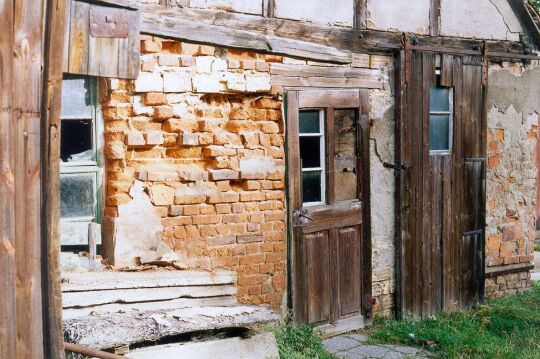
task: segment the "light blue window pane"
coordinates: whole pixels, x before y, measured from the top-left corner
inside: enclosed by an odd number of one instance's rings
[[[443,87],[439,86],[432,86],[430,89],[430,112],[446,111],[450,111],[450,105],[449,100],[450,88]]]
[[[303,200],[304,203],[311,202],[321,202],[321,171],[310,171],[308,172],[302,172]]]
[[[320,112],[317,110],[303,110],[305,111],[300,111],[299,116],[299,131],[301,134],[316,133],[320,133]]]
[[[429,130],[429,140],[430,150],[450,150],[449,136],[450,126],[449,119],[449,115],[430,115]]]
[[[92,118],[91,95],[90,93],[91,79],[87,78],[65,78],[62,82],[61,113],[61,118],[74,118],[78,119],[83,118]]]

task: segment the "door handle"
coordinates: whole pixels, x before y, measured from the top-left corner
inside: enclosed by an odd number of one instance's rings
[[[306,225],[299,219],[301,218],[305,218],[310,221],[314,221],[314,219],[307,215],[307,210],[305,209],[302,209],[298,210],[294,210],[293,213],[293,225],[296,227],[303,227]]]

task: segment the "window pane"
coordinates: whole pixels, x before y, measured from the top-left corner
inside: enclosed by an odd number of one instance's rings
[[[86,217],[94,217],[94,190],[95,174],[91,173],[92,174],[65,174],[61,175],[61,181],[60,185],[61,195],[61,218]]]
[[[93,140],[92,132],[93,134],[92,120],[62,120],[61,137],[61,160],[65,162],[88,161],[93,159]]]
[[[358,198],[357,191],[357,142],[356,111],[351,109],[340,110],[336,109],[334,113],[335,154],[334,161],[335,201],[351,200]]]
[[[430,150],[449,150],[449,133],[450,129],[449,122],[449,115],[430,115],[429,132],[429,138]]]
[[[321,202],[321,171],[310,171],[308,172],[302,172],[303,200],[304,203],[309,202]]]
[[[321,167],[321,163],[320,152],[321,137],[300,137],[300,155],[302,163],[302,168],[306,168]]]
[[[430,112],[446,111],[450,111],[449,96],[450,92],[450,88],[443,87],[439,86],[432,86],[430,89]]]
[[[299,116],[299,133],[321,133],[320,126],[320,110],[306,110],[304,111],[300,111]]]
[[[90,91],[90,79],[86,78],[65,78],[62,82],[61,116],[64,118],[68,117],[75,118],[92,118],[92,113]]]

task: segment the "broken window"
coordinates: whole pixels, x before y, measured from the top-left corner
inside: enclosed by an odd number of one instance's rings
[[[100,183],[100,160],[98,154],[95,99],[96,95],[96,80],[89,77],[64,77],[62,88],[60,171],[60,203],[61,225],[61,242],[63,246],[88,246],[89,223],[99,222],[98,208],[100,203],[98,194]]]
[[[321,110],[302,110],[299,114],[299,129],[300,155],[302,175],[302,185],[303,201],[304,205],[317,204],[324,203],[326,190],[325,179],[325,154],[324,117],[324,112]]]
[[[429,148],[431,154],[445,154],[450,152],[452,147],[453,115],[453,88],[445,87],[439,85],[435,85],[430,88],[429,139]]]

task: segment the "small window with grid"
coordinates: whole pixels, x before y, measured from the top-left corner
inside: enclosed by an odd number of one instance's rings
[[[445,87],[439,85],[435,85],[430,88],[429,131],[429,144],[430,154],[434,155],[451,153],[453,136],[453,88]]]

